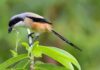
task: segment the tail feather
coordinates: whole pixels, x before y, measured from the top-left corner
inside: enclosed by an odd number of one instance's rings
[[[61,39],[76,49],[80,50],[81,52],[81,49],[72,43],[68,40],[66,39],[58,33],[55,31],[53,30],[51,31]]]

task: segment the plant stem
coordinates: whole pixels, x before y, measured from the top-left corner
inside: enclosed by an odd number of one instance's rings
[[[16,38],[16,46],[15,51],[17,52],[19,40],[18,37],[19,39],[19,33],[20,32],[16,31],[17,35],[16,36],[17,40]]]
[[[30,54],[30,62],[31,60],[30,66],[30,70],[34,70],[34,55],[32,54]],[[32,42],[33,44],[33,39],[30,35],[29,38],[29,43],[31,48],[33,46]],[[27,29],[28,35],[31,33],[30,29]]]

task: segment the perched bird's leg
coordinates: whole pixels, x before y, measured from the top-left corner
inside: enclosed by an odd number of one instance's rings
[[[29,44],[29,46],[33,45],[33,44],[38,38],[39,37],[39,33],[36,33],[36,34],[33,32],[29,34],[28,37],[29,39],[29,37],[33,38],[32,41],[33,42]],[[34,33],[34,37],[32,36]]]
[[[39,36],[35,36],[33,39],[33,43],[32,44],[39,38]]]
[[[32,46],[33,44],[33,36],[31,36],[35,33],[33,32],[31,33],[29,33],[28,36],[29,42],[29,46]]]
[[[28,38],[30,37],[34,38],[33,37],[32,35],[35,33],[33,32],[29,34],[28,33]]]

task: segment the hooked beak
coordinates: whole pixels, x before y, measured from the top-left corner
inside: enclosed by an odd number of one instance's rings
[[[8,29],[8,33],[11,33],[12,29],[12,27],[9,27]]]

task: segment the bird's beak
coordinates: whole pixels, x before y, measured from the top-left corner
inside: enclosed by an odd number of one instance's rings
[[[9,27],[8,29],[8,33],[11,33],[12,29],[12,27]]]

